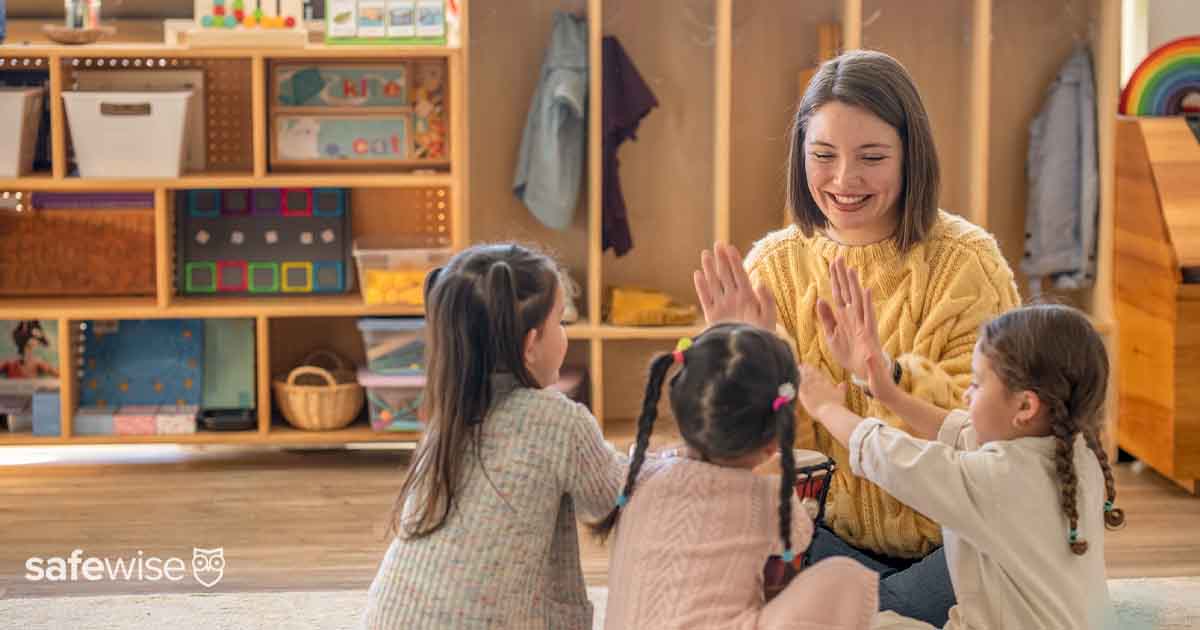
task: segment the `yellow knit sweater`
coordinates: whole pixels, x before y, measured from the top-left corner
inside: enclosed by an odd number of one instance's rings
[[[822,368],[837,382],[849,382],[849,375],[830,356],[815,310],[816,297],[831,298],[827,268],[839,256],[859,272],[863,285],[871,290],[883,349],[902,364],[903,389],[942,408],[962,407],[962,393],[970,383],[972,353],[980,326],[995,316],[1019,305],[1020,299],[1011,270],[991,234],[957,216],[942,212],[926,240],[902,255],[891,240],[864,246],[846,246],[817,233],[809,239],[795,225],[770,234],[757,243],[745,261],[754,283],[764,282],[772,289],[778,303],[781,327],[794,342],[799,361]],[[839,465],[829,493],[826,522],[836,534],[857,547],[896,557],[911,558],[923,556],[942,543],[939,526],[891,497],[874,484],[851,474],[847,450],[808,418],[803,418],[797,431],[797,446],[821,450]],[[905,424],[854,386],[849,387],[847,406],[859,415],[877,417],[910,432]]]

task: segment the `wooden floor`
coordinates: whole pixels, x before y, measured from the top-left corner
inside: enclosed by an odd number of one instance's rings
[[[0,448],[0,597],[203,591],[191,578],[178,582],[118,581],[38,583],[25,580],[26,562],[30,557],[68,557],[74,548],[82,549],[84,558],[179,557],[190,570],[193,548],[224,548],[225,573],[213,591],[366,589],[386,545],[384,525],[408,455],[393,451],[274,451],[203,447],[141,447],[45,449]],[[1200,501],[1148,469],[1125,463],[1117,469],[1119,502],[1129,516],[1126,529],[1106,534],[1109,577],[1200,575]],[[589,585],[607,584],[607,550],[584,538],[584,568]],[[629,444],[629,429],[610,431],[619,447]]]

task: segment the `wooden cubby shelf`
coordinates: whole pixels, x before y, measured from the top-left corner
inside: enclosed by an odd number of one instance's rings
[[[403,305],[366,305],[356,293],[341,296],[285,298],[228,298],[172,297],[168,306],[160,307],[154,297],[22,299],[6,299],[0,302],[0,319],[158,319],[185,318],[308,317],[341,316],[377,317],[388,316],[422,316],[423,308]]]
[[[58,57],[75,59],[98,58],[160,59],[219,59],[242,58],[322,60],[358,60],[366,58],[387,59],[394,58],[433,57],[458,58],[463,53],[461,48],[438,46],[410,46],[338,45],[310,44],[303,48],[260,48],[214,47],[209,48],[147,43],[101,43],[85,46],[74,46],[47,44],[7,45],[0,49],[0,55],[11,58],[51,58]]]
[[[423,308],[404,305],[366,305],[358,291],[336,295],[258,297],[182,296],[176,288],[176,192],[195,189],[281,188],[344,188],[353,196],[350,239],[369,234],[438,230],[452,249],[461,250],[467,243],[466,193],[467,159],[465,56],[460,48],[438,47],[308,46],[302,49],[192,48],[133,42],[76,47],[49,45],[0,45],[0,59],[10,60],[6,67],[48,72],[52,170],[21,177],[0,179],[0,192],[103,192],[136,191],[153,193],[155,256],[155,286],[153,295],[122,297],[32,297],[0,299],[0,318],[56,320],[62,342],[59,365],[71,366],[79,359],[70,338],[80,321],[104,319],[243,318],[255,321],[257,428],[247,431],[217,432],[200,430],[196,434],[137,436],[76,436],[71,433],[80,387],[73,369],[61,369],[61,437],[0,433],[0,445],[161,444],[331,445],[358,442],[415,441],[415,433],[373,431],[361,418],[346,429],[314,432],[297,430],[279,419],[270,384],[307,350],[329,346],[358,363],[363,362],[361,340],[353,322],[360,317],[421,316]],[[270,168],[270,67],[277,62],[374,62],[414,58],[445,58],[449,155],[457,159],[399,170],[330,167],[292,171]],[[207,114],[222,114],[240,125],[222,146],[215,162],[210,149],[208,169],[171,178],[86,178],[69,175],[70,130],[61,94],[72,87],[75,70],[204,68],[206,72],[206,106],[224,108]],[[416,195],[435,195],[437,225],[430,227],[422,216],[404,216]],[[573,327],[575,337],[589,326]]]
[[[161,438],[40,438],[0,434],[0,445],[154,442],[280,444],[410,440],[416,435],[376,433],[360,423],[342,431],[308,433],[281,426],[271,407],[271,379],[298,360],[306,343],[327,343],[361,363],[363,352],[356,317],[421,314],[418,308],[365,306],[357,293],[330,297],[209,299],[176,296],[174,270],[175,192],[188,189],[309,186],[351,189],[354,235],[389,233],[409,225],[393,208],[420,187],[445,190],[451,247],[457,252],[475,242],[509,240],[538,244],[559,258],[583,289],[576,301],[581,320],[567,327],[569,364],[587,366],[590,407],[599,420],[638,416],[649,359],[704,326],[630,327],[608,325],[602,318],[604,291],[614,285],[660,289],[682,303],[696,304],[691,276],[702,250],[717,240],[730,241],[744,252],[783,221],[788,132],[802,88],[801,77],[822,61],[820,32],[839,32],[842,49],[875,48],[897,57],[914,77],[930,115],[942,169],[941,206],[992,231],[1026,289],[1018,266],[1024,247],[1028,130],[1049,85],[1077,42],[1091,41],[1095,61],[1101,199],[1097,287],[1067,297],[1085,310],[1112,343],[1112,232],[1114,124],[1119,80],[1120,4],[1118,0],[742,0],[584,0],[588,23],[587,154],[576,211],[566,230],[549,229],[512,192],[521,140],[558,3],[511,0],[500,12],[462,0],[461,48],[310,45],[302,49],[190,49],[144,42],[87,47],[0,45],[0,57],[49,71],[53,172],[0,180],[0,191],[151,191],[155,193],[156,292],[141,298],[0,299],[0,318],[123,319],[180,317],[253,318],[257,323],[258,431]],[[449,166],[433,172],[277,172],[270,169],[270,74],[276,62],[388,60],[434,56],[447,59]],[[247,127],[238,139],[247,153],[221,168],[170,179],[84,179],[67,176],[70,138],[61,97],[75,68],[112,67],[112,60],[159,67],[182,67],[229,68],[249,106],[233,112]],[[636,140],[620,146],[621,185],[628,207],[635,248],[622,258],[603,248],[603,37],[616,36],[660,103],[640,122]],[[76,382],[63,378],[64,407],[77,400]]]
[[[258,177],[248,173],[186,174],[178,178],[90,178],[72,177],[54,178],[48,172],[15,179],[0,179],[0,190],[29,191],[51,190],[64,192],[117,191],[167,189],[175,190],[225,188],[250,188],[254,187],[275,188],[298,187],[381,188],[418,188],[451,186],[454,182],[452,175],[441,173],[273,173]]]
[[[28,434],[9,434],[0,444],[30,446],[128,444],[227,444],[284,446],[318,445],[375,442],[411,442],[419,439],[419,434],[408,432],[376,432],[367,426],[357,423],[344,429],[328,431],[302,431],[286,425],[274,425],[266,433],[257,430],[239,431],[199,431],[195,434],[128,436],[121,435],[50,437],[33,436]]]

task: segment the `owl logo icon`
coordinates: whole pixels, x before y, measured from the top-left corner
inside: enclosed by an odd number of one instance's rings
[[[222,579],[225,566],[223,547],[211,549],[194,548],[192,562],[193,574],[197,582],[207,588],[212,588]]]

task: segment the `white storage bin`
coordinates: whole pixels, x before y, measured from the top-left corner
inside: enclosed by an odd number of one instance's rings
[[[184,153],[185,123],[193,93],[188,90],[153,92],[64,92],[63,95],[80,175],[84,177],[179,177]]]
[[[42,88],[2,87],[0,91],[0,138],[5,139],[0,145],[0,177],[17,177],[28,174],[32,169],[42,110],[42,100],[44,92]]]

